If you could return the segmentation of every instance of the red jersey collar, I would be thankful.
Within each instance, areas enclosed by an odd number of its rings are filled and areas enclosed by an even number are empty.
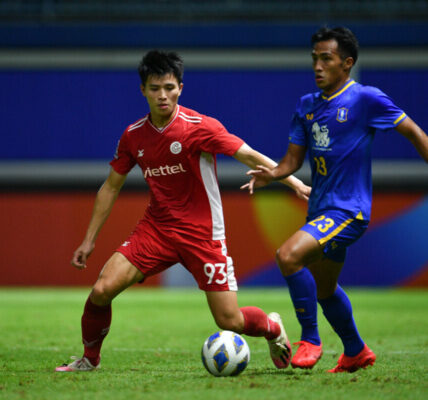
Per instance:
[[[171,126],[176,119],[178,115],[180,107],[177,103],[176,111],[174,116],[170,122],[164,127],[162,128],[158,128],[151,122],[150,113],[149,114],[148,122],[157,132],[162,133]]]

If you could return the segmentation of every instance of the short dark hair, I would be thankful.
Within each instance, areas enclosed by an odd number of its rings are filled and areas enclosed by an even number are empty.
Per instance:
[[[152,50],[144,55],[138,67],[138,72],[143,86],[146,84],[147,80],[150,75],[159,76],[163,76],[167,74],[172,74],[177,80],[180,85],[183,79],[183,61],[177,53],[173,52],[165,52],[157,50]]]
[[[338,47],[339,53],[341,58],[344,59],[348,57],[352,57],[354,61],[354,66],[357,61],[358,57],[359,44],[357,39],[351,30],[345,27],[336,27],[334,28],[322,27],[312,36],[311,40],[312,48],[316,43],[333,39],[338,43]]]

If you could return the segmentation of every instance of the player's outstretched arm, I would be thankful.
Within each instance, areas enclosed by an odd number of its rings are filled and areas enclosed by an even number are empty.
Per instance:
[[[252,169],[246,174],[252,176],[250,182],[242,186],[241,189],[248,189],[251,194],[253,193],[254,189],[268,184],[273,180],[278,180],[295,190],[298,197],[303,199],[308,200],[311,191],[310,187],[306,185],[299,179],[291,175],[291,174],[299,169],[303,162],[305,151],[304,146],[301,161],[294,157],[288,160],[295,161],[292,166],[288,165],[289,171],[281,177],[275,178],[274,171],[280,166],[268,157],[254,150],[246,144],[243,144],[233,156],[239,161],[250,167]],[[280,164],[284,161],[285,157],[284,158]]]
[[[71,262],[73,266],[79,269],[86,268],[86,261],[94,249],[96,239],[104,223],[107,219],[118,195],[126,179],[126,175],[117,174],[112,168],[109,175],[97,194],[94,205],[90,222],[84,239],[81,245],[76,250],[73,255]]]
[[[409,139],[418,152],[425,161],[428,162],[428,136],[410,117],[406,117],[396,128],[397,131],[408,139]]]

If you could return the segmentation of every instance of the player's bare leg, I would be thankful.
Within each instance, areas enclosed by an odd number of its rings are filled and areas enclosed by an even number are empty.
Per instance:
[[[210,291],[206,293],[208,303],[213,316],[219,328],[245,334],[249,336],[254,336],[258,337],[263,336],[267,339],[272,360],[277,368],[286,368],[289,364],[291,356],[291,348],[279,314],[271,312],[268,316],[262,309],[255,307],[238,307],[237,293],[233,291]]]
[[[114,253],[104,266],[87,300],[82,317],[82,339],[84,346],[84,354],[82,358],[77,358],[71,363],[56,368],[56,372],[90,371],[99,367],[100,363],[100,352],[102,343],[109,330],[111,321],[111,302],[117,295],[128,287],[144,278],[143,274],[135,267],[120,253]]]
[[[235,291],[205,291],[209,307],[217,325],[220,329],[233,331],[237,333],[243,333],[245,323],[243,315],[238,305],[237,294]]]
[[[313,277],[310,271],[303,266],[322,258],[322,249],[317,240],[308,233],[304,231],[298,231],[278,249],[276,259],[281,271],[284,276],[289,288],[290,294],[296,313],[299,322],[302,328],[301,336],[301,340],[296,343],[299,347],[296,353],[292,358],[291,363],[294,368],[312,368],[322,355],[322,347],[320,338],[318,333],[317,316],[317,288]]]
[[[276,256],[276,260],[283,276],[289,276],[301,270],[304,266],[322,258],[322,248],[314,237],[305,231],[299,230],[292,235],[289,239],[285,241],[277,251]]]
[[[337,366],[328,372],[353,372],[357,370],[374,364],[376,357],[360,337],[354,321],[351,304],[346,294],[337,283],[337,281],[344,263],[334,261],[328,258],[323,259],[308,266],[311,271],[317,284],[318,296],[318,301],[322,308],[325,316],[341,339],[344,346],[344,353],[340,356]]]
[[[106,263],[101,272],[89,296],[92,302],[97,305],[101,306],[110,304],[111,302],[117,295],[130,286],[144,279],[142,272],[129,262],[127,258],[119,252],[115,252]]]

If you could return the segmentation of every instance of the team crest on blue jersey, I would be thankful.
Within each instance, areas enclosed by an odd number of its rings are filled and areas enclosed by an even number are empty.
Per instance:
[[[345,122],[347,121],[348,109],[346,108],[339,108],[337,111],[337,115],[336,120],[341,123]]]
[[[312,126],[312,133],[314,133],[313,137],[315,141],[315,144],[316,148],[321,148],[323,149],[328,147],[330,143],[329,132],[327,125],[323,125],[321,126],[316,122],[314,122]]]

